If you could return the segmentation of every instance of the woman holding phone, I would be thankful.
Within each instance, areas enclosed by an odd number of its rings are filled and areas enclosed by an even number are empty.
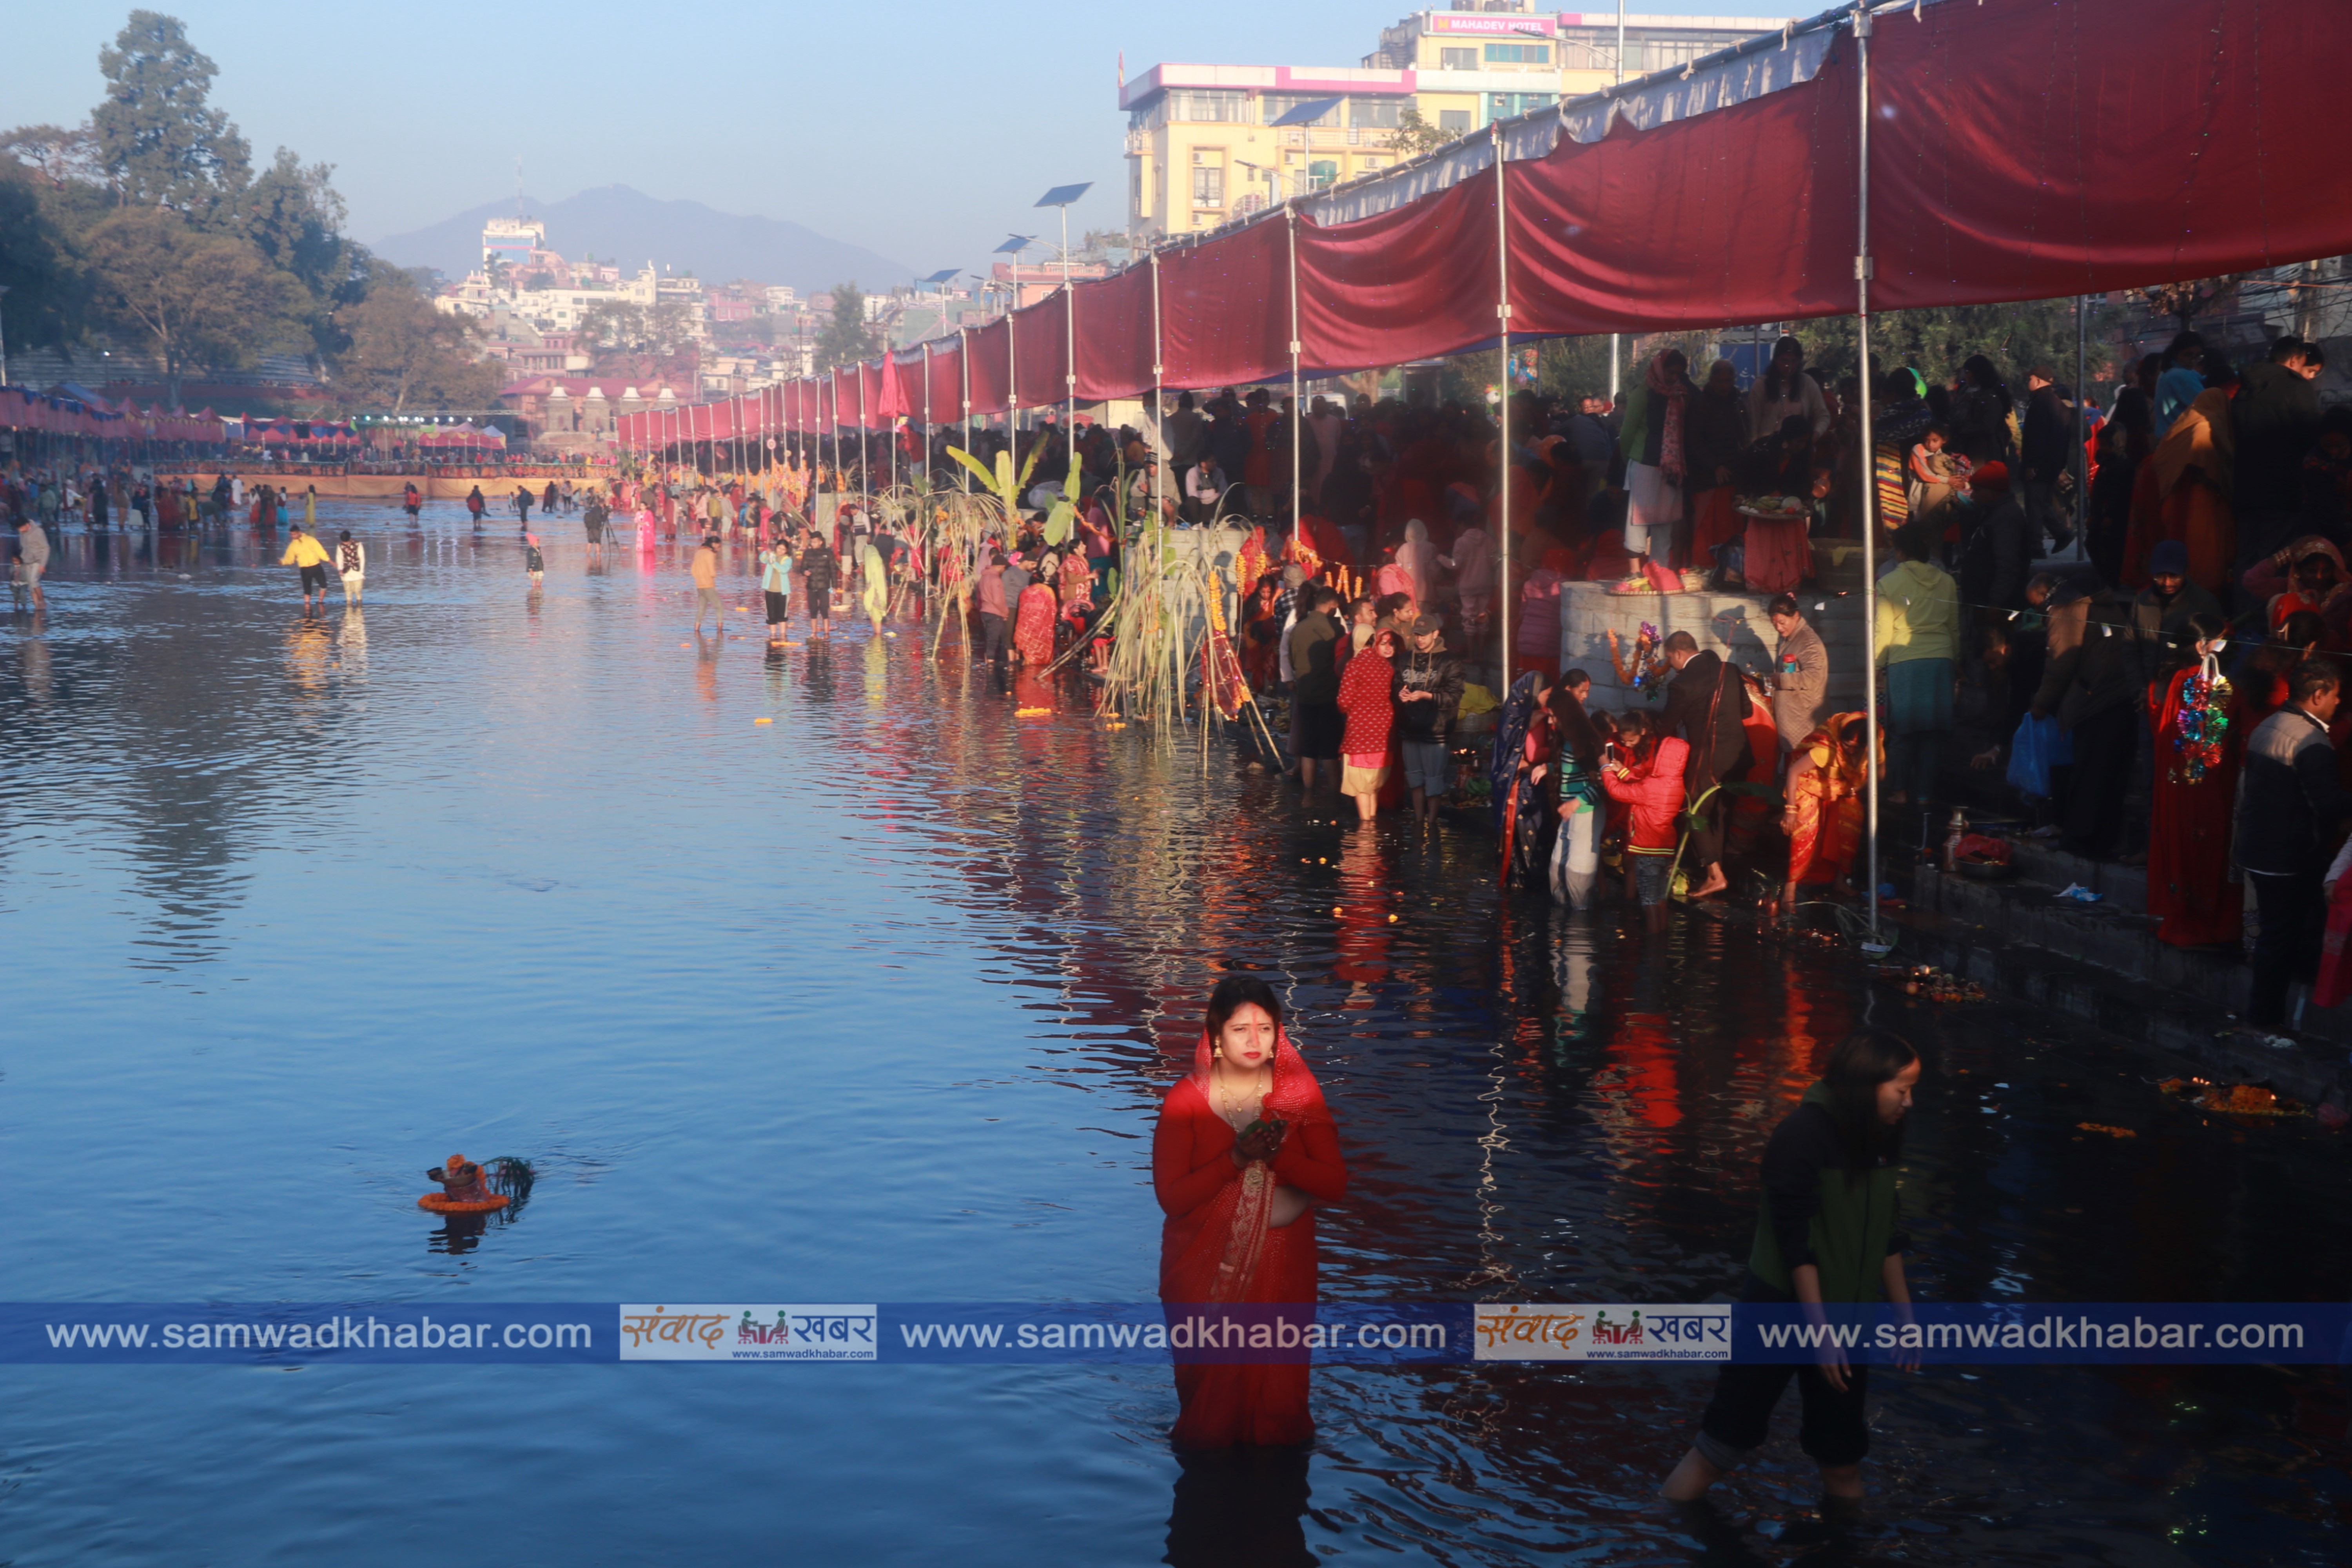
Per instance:
[[[1318,1296],[1315,1208],[1343,1198],[1348,1179],[1332,1118],[1314,1076],[1283,1033],[1281,1003],[1263,979],[1241,974],[1226,976],[1212,993],[1192,1072],[1167,1091],[1153,1143],[1154,1188],[1164,1213],[1160,1299],[1171,1305],[1296,1303],[1310,1311]],[[1180,1448],[1305,1444],[1314,1434],[1307,1401],[1309,1366],[1303,1351],[1296,1361],[1224,1364],[1180,1363],[1174,1371],[1181,1412],[1171,1436]]]

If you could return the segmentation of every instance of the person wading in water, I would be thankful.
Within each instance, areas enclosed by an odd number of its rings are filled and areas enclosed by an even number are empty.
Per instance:
[[[1891,1032],[1865,1028],[1848,1036],[1832,1052],[1825,1071],[1769,1139],[1761,1163],[1762,1198],[1741,1300],[1748,1303],[1801,1304],[1811,1321],[1823,1322],[1823,1306],[1893,1303],[1904,1322],[1912,1321],[1896,1188],[1903,1130],[1922,1067],[1915,1048]],[[1696,1505],[1714,1483],[1752,1457],[1765,1440],[1772,1410],[1793,1375],[1804,1409],[1799,1443],[1822,1468],[1823,1524],[1836,1530],[1859,1523],[1864,1491],[1860,1466],[1870,1447],[1864,1415],[1868,1368],[1850,1364],[1844,1349],[1828,1343],[1814,1365],[1734,1363],[1723,1366],[1694,1444],[1664,1484],[1661,1494],[1671,1505]],[[1918,1352],[1897,1352],[1896,1365],[1916,1371]]]
[[[1331,1114],[1313,1075],[1281,1029],[1282,1004],[1264,980],[1242,973],[1224,977],[1212,993],[1191,1072],[1167,1091],[1153,1140],[1153,1185],[1164,1214],[1160,1297],[1176,1304],[1314,1303],[1318,1295],[1315,1208],[1345,1196],[1347,1174]],[[1293,1359],[1223,1363],[1181,1360],[1174,1370],[1181,1413],[1171,1436],[1181,1450],[1305,1443],[1313,1437],[1307,1354]]]

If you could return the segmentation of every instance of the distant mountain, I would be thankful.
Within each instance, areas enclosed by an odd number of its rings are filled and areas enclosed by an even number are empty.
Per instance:
[[[617,184],[584,191],[554,205],[526,200],[523,210],[545,223],[549,246],[572,261],[590,254],[630,272],[651,259],[660,268],[717,284],[740,278],[793,286],[806,294],[853,279],[870,293],[909,280],[910,268],[868,250],[824,237],[796,223],[721,213],[696,201],[660,201],[627,186]],[[455,280],[480,265],[480,235],[485,219],[513,215],[513,204],[497,201],[422,229],[384,238],[373,248],[398,266],[434,266]]]

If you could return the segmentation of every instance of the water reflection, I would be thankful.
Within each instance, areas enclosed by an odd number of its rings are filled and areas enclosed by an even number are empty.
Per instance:
[[[1304,1519],[1310,1504],[1310,1453],[1305,1448],[1266,1448],[1181,1455],[1162,1562],[1178,1568],[1307,1568],[1319,1561],[1307,1544]]]
[[[1213,977],[1247,967],[1276,984],[1345,1131],[1354,1190],[1321,1220],[1324,1288],[1338,1299],[1706,1300],[1738,1289],[1762,1141],[1865,1004],[1845,963],[1699,920],[1648,942],[1612,908],[1577,916],[1496,892],[1485,838],[1342,826],[1216,749],[1095,726],[1083,681],[992,680],[951,635],[942,655],[845,618],[832,637],[734,659],[686,637],[681,552],[626,551],[603,579],[558,539],[543,598],[517,605],[511,536],[324,509],[371,545],[370,610],[302,621],[287,574],[247,530],[68,557],[49,634],[0,626],[6,938],[52,984],[12,989],[8,1122],[27,1172],[75,1172],[76,1203],[19,1205],[11,1255],[28,1299],[70,1300],[100,1279],[118,1300],[419,1294],[495,1274],[506,1300],[617,1300],[690,1284],[714,1299],[1140,1299],[1150,1292],[1158,1220],[1145,1176],[1152,1109],[1185,1057]],[[224,1560],[317,1554],[306,1518],[255,1501],[254,1457],[332,1441],[393,1484],[448,1488],[445,1426],[507,1422],[566,1436],[529,1488],[456,1489],[467,1532],[337,1542],[349,1562],[409,1561],[425,1547],[661,1561],[683,1516],[752,1557],[789,1527],[814,1561],[1307,1562],[1308,1555],[1479,1563],[1684,1561],[1694,1547],[1644,1500],[1689,1437],[1706,1384],[1672,1370],[1475,1369],[1318,1373],[1315,1454],[1179,1466],[1162,1444],[1174,1406],[1162,1379],[801,1379],[791,1391],[792,1462],[778,1466],[776,1384],[466,1377],[419,1399],[384,1382],[269,1401],[190,1382],[118,1420],[89,1384],[11,1405],[26,1444],[89,1452],[122,1489],[174,1478],[168,1527]],[[2043,1017],[1878,1000],[1930,1059],[1904,1184],[1923,1294],[2292,1298],[2352,1241],[2352,1182],[2314,1130],[2211,1128],[2150,1105],[2152,1065]],[[1907,1562],[2329,1561],[2345,1463],[2341,1396],[2299,1373],[2097,1377],[1889,1379],[1874,1392],[1874,1471]],[[444,1222],[418,1252],[413,1194],[353,1173],[406,1167],[420,1139],[496,1115],[520,1152],[593,1146],[602,1176],[550,1191],[516,1246]],[[183,1181],[226,1142],[294,1162],[316,1204],[256,1224]],[[1726,1490],[1738,1521],[1777,1531],[1811,1500],[1786,1418],[1759,1468]],[[73,1475],[28,1478],[29,1561],[75,1555]],[[615,1508],[652,1430],[676,1456],[666,1511]],[[2078,1142],[2084,1120],[2139,1126],[2138,1140]],[[206,988],[155,1004],[125,973]],[[74,1040],[71,1074],[22,1043]],[[119,1496],[90,1516],[147,1518]]]

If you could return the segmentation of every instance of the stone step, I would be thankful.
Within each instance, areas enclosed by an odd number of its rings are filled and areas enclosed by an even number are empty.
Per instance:
[[[2230,949],[2179,947],[2158,939],[2155,921],[2118,899],[2090,905],[2055,896],[2067,880],[2084,881],[2079,875],[2033,876],[2029,872],[2008,883],[1983,883],[1920,865],[1910,872],[1911,913],[1937,921],[1948,938],[1975,949],[2036,949],[2063,963],[2093,965],[2140,990],[2135,1006],[2159,1014],[2172,997],[2222,1015],[2243,1016],[2251,976],[2242,952]],[[2290,1018],[2298,1032],[2339,1046],[2352,1046],[2352,1008],[2322,1009],[2307,1005],[2306,988],[2298,985],[2289,998]],[[2090,864],[2070,856],[2054,856],[2075,870]],[[2144,905],[2144,875],[2138,885]]]
[[[2003,940],[2004,932],[1914,908],[1888,917],[1900,935],[1895,956],[1897,961],[1930,963],[1997,992],[2134,1041],[2179,1053],[2212,1081],[2260,1083],[2310,1104],[2332,1100],[2340,1108],[2352,1094],[2352,1074],[2340,1037],[2322,1039],[2306,1025],[2302,1040],[2284,1047],[2272,1047],[2264,1036],[2241,1026],[2230,1011],[2181,993],[2163,991],[2096,965],[2061,956],[2037,944]]]

